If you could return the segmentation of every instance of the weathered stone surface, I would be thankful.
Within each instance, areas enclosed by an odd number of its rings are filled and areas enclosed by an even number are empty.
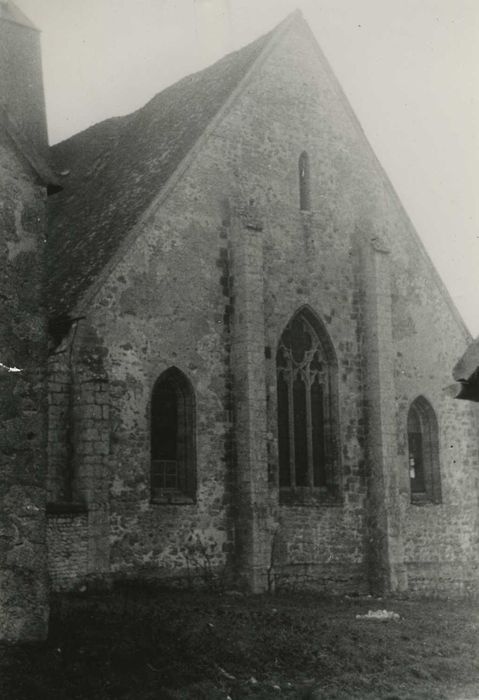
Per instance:
[[[328,67],[300,16],[295,17],[265,43],[266,50],[230,100],[196,143],[173,178],[165,185],[117,250],[113,215],[123,181],[107,182],[114,170],[101,170],[101,206],[108,209],[109,241],[115,243],[114,257],[100,275],[86,238],[79,237],[83,255],[92,255],[74,295],[81,294],[94,269],[94,285],[82,299],[75,297],[75,321],[52,357],[50,368],[49,479],[51,500],[83,504],[88,513],[49,517],[49,551],[54,586],[69,587],[91,577],[158,576],[170,578],[231,571],[254,588],[299,586],[337,592],[406,589],[428,592],[461,592],[477,589],[478,483],[477,409],[453,401],[443,390],[450,382],[451,368],[464,350],[469,337]],[[335,435],[337,498],[285,502],[279,499],[276,348],[287,323],[300,308],[320,318],[337,356],[339,434]],[[168,502],[154,501],[150,489],[150,418],[152,389],[161,374],[174,366],[187,377],[195,397],[196,497]],[[442,503],[411,503],[406,413],[418,395],[426,397],[437,416]],[[91,144],[81,150],[81,169],[92,173],[86,193],[95,190],[95,141],[114,126],[91,130]],[[309,155],[311,211],[300,210],[298,162],[304,150]],[[60,215],[63,230],[68,224],[68,201]],[[59,149],[66,160],[76,138]],[[68,539],[75,543],[75,555],[67,558]]]
[[[18,21],[18,17],[10,17],[2,8],[0,20],[0,91],[2,106],[6,106],[10,116],[18,127],[24,141],[45,157],[48,148],[47,131],[41,63],[40,34],[29,22]]]
[[[404,590],[442,594],[478,592],[478,407],[454,402],[443,389],[469,338],[415,233],[302,19],[297,14],[274,32],[201,74],[166,91],[138,113],[135,134],[130,117],[98,126],[83,135],[71,181],[75,193],[85,185],[90,222],[82,198],[54,206],[58,228],[51,280],[63,289],[51,306],[66,312],[68,300],[82,301],[73,318],[52,318],[55,341],[49,361],[48,470],[48,518],[45,514],[45,332],[42,287],[46,168],[37,164],[47,145],[37,34],[28,22],[12,22],[0,18],[0,92],[9,114],[0,118],[0,590],[1,639],[11,641],[44,637],[48,613],[45,528],[51,586],[61,590],[122,577],[204,578],[228,573],[255,590],[306,587],[329,592]],[[318,316],[330,338],[338,363],[337,499],[279,500],[276,353],[284,327],[300,308]],[[163,502],[150,498],[150,406],[153,386],[163,371],[175,366],[188,378],[194,395],[196,494]],[[440,502],[412,502],[408,473],[407,413],[417,396],[425,397],[438,417]],[[308,152],[310,211],[300,209],[298,162]],[[65,160],[77,141],[76,137],[55,150]],[[64,259],[69,242],[74,241],[77,255]]]
[[[44,251],[46,236],[46,189],[51,172],[43,158],[48,149],[42,80],[39,34],[27,19],[10,3],[0,7],[0,641],[10,642],[44,639],[47,633],[48,612],[47,558],[45,536],[45,503],[47,412],[46,371],[47,341],[44,290]]]
[[[49,514],[47,520],[47,531],[48,565],[50,583],[54,590],[70,590],[78,586],[82,586],[88,579],[88,513],[65,512],[57,514]]]
[[[0,482],[0,640],[42,639],[46,635],[48,615],[45,525],[46,413],[46,332],[42,305],[42,265],[45,230],[44,223],[44,191],[33,181],[32,174],[0,131]]]

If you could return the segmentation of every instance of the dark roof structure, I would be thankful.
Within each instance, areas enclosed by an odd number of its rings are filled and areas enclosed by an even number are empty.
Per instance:
[[[52,147],[52,161],[57,172],[69,173],[62,178],[63,191],[50,201],[47,280],[50,316],[55,317],[69,315],[118,250],[124,239],[165,186],[181,162],[225,103],[277,31],[278,27],[244,48],[228,55],[206,69],[185,78],[161,92],[143,107],[130,115],[106,120]]]
[[[454,398],[479,402],[479,337],[468,346],[464,354],[454,367],[453,372],[453,377],[459,385],[459,392]]]

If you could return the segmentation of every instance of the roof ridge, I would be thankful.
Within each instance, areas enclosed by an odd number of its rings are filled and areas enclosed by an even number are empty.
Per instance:
[[[72,141],[82,135],[90,131],[92,131],[104,125],[108,122],[118,121],[124,119],[131,115],[120,115],[116,116],[107,117],[86,127],[80,131],[73,134],[65,138],[61,141],[58,141],[50,146],[50,150],[54,151],[60,149],[60,147]]]
[[[54,149],[73,140],[89,131],[114,120],[119,121],[127,120],[138,115],[144,110],[153,102],[169,90],[187,81],[200,76],[208,71],[213,67],[243,51],[258,41],[271,35],[271,38],[286,25],[300,17],[304,20],[301,10],[298,8],[290,13],[270,31],[260,35],[247,44],[243,46],[228,52],[216,60],[200,69],[187,74],[167,85],[152,96],[142,105],[131,112],[119,115],[112,115],[92,124],[60,141],[50,147]],[[0,8],[2,2],[5,0],[0,0]]]
[[[169,91],[179,87],[183,83],[185,84],[195,78],[199,78],[212,68],[228,60],[235,56],[262,39],[274,34],[278,30],[294,16],[301,14],[299,10],[295,10],[271,30],[259,36],[255,39],[244,46],[229,52],[210,64],[198,70],[184,76],[166,86],[150,98],[141,106],[129,113],[122,115],[115,115],[108,117],[88,126],[80,131],[52,145],[51,149],[54,155],[64,146],[75,141],[80,137],[98,130],[116,121],[118,126],[117,143],[124,138],[127,127],[132,126],[137,118],[144,114],[148,107],[157,101]]]
[[[144,109],[157,97],[187,79],[205,72],[236,54],[240,53],[263,39],[265,43],[261,50],[221,107],[212,117],[185,156],[176,167],[159,193],[150,203],[138,220],[120,243],[116,251],[103,267],[92,283],[79,298],[74,308],[74,315],[79,314],[81,309],[92,304],[104,281],[112,271],[121,261],[132,243],[140,234],[142,224],[159,204],[164,202],[185,173],[192,160],[196,157],[204,142],[218,122],[222,119],[246,86],[257,68],[265,59],[276,43],[293,23],[299,19],[307,25],[299,7],[291,13],[270,31],[258,37],[247,45],[227,54],[209,66],[186,76],[159,93],[141,108],[132,114],[136,114]]]
[[[125,197],[121,207],[110,207],[108,216],[95,205],[95,191],[91,189],[94,181],[98,192],[104,188],[102,181],[85,173],[101,155],[95,143],[82,142],[79,134],[66,140],[77,147],[78,171],[73,168],[69,180],[73,188],[77,175],[79,188],[74,196],[67,187],[52,206],[52,229],[50,253],[51,273],[49,277],[52,311],[67,306],[70,312],[91,303],[106,278],[122,258],[153,208],[166,199],[198,152],[201,146],[247,84],[252,73],[291,24],[301,15],[297,10],[271,30],[243,47],[227,54],[213,64],[174,83],[156,95],[137,111],[123,117],[116,136],[121,139],[124,133],[123,124],[127,127],[126,134],[131,134],[131,141],[122,149],[108,147],[104,153],[104,163],[95,165],[95,174],[101,172],[107,177],[114,168],[118,168],[117,176],[110,180],[110,194],[116,197],[121,188],[127,188],[131,206],[127,207]],[[79,264],[69,272],[63,267],[59,273],[61,251],[65,245],[75,254]],[[148,116],[156,100],[157,116],[161,112],[160,121],[146,118],[141,130],[132,128],[139,118]],[[91,260],[86,248],[100,241],[103,259]],[[82,197],[87,199],[91,226],[85,226],[84,212],[81,217],[78,212]],[[138,148],[143,149],[143,177],[134,170],[134,160],[139,157]],[[143,142],[150,127],[152,144],[148,142],[148,152],[134,135],[141,132]],[[185,101],[197,107],[193,111],[184,109]],[[209,92],[208,99],[199,99],[206,87]],[[161,140],[166,140],[161,153]],[[71,214],[72,206],[78,210]]]

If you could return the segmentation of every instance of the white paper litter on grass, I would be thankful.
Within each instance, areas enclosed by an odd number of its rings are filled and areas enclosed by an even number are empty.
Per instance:
[[[381,621],[396,620],[396,621],[400,619],[400,615],[397,613],[383,609],[384,610],[369,610],[367,614],[357,614],[355,619],[368,619]]]

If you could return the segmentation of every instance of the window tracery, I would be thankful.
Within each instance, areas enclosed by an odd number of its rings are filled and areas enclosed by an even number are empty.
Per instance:
[[[325,333],[313,319],[304,313],[298,313],[287,326],[280,339],[276,359],[277,372],[279,475],[280,489],[303,488],[318,489],[331,496],[337,494],[337,441],[336,437],[337,425],[335,414],[335,362],[332,356],[332,347],[321,338]]]

